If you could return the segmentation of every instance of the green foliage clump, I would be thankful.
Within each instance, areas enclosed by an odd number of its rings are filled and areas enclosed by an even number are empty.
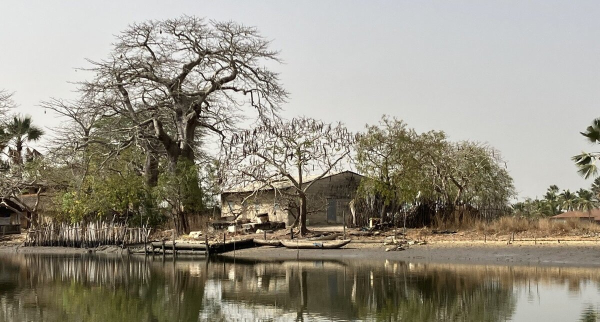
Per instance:
[[[364,198],[371,198],[383,203],[384,212],[395,212],[418,201],[453,207],[468,205],[476,207],[492,207],[496,209],[507,209],[509,199],[515,195],[512,180],[498,151],[484,144],[469,141],[453,142],[448,140],[444,132],[438,131],[431,131],[419,134],[413,129],[408,128],[404,122],[384,116],[379,125],[367,126],[366,132],[359,135],[357,139],[357,169],[367,177],[361,184],[361,193]]]
[[[106,219],[115,219],[135,225],[149,224],[153,226],[160,224],[163,220],[157,210],[156,204],[151,190],[146,187],[141,176],[130,173],[115,173],[104,177],[98,176],[89,176],[85,184],[80,191],[67,191],[59,196],[60,213],[70,222],[79,222],[83,220]]]
[[[198,213],[204,210],[205,207],[204,194],[199,184],[198,168],[192,161],[185,159],[181,159],[177,161],[175,172],[163,172],[159,177],[158,185],[156,188],[156,195],[159,199],[167,202],[173,208],[186,213]]]

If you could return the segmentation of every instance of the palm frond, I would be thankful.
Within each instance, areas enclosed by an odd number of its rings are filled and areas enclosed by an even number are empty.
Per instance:
[[[580,175],[586,179],[597,175],[598,171],[597,167],[595,163],[589,163],[591,164],[578,165],[578,172]]]

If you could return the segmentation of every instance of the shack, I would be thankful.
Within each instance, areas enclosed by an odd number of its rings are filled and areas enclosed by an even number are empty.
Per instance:
[[[8,199],[0,199],[0,235],[11,234],[19,234],[21,229],[21,222],[23,215],[23,208],[19,204],[12,200]]]
[[[600,222],[600,209],[593,209],[589,212],[585,211],[570,211],[566,212],[550,217],[550,220],[559,221],[575,220],[584,221],[588,221],[593,222],[599,224]]]
[[[221,217],[228,217],[233,216],[239,219],[245,219],[253,221],[258,221],[259,214],[263,219],[267,215],[269,221],[283,222],[287,225],[291,225],[298,214],[298,205],[297,200],[285,194],[294,192],[290,182],[281,182],[276,189],[270,188],[257,190],[251,187],[232,189],[222,192],[221,197]],[[349,205],[350,201],[354,199],[363,176],[351,171],[344,171],[325,176],[317,180],[309,178],[305,181],[304,185],[312,184],[307,191],[307,206],[308,210],[307,223],[311,225],[337,225],[342,224],[345,217],[348,224],[352,216]]]

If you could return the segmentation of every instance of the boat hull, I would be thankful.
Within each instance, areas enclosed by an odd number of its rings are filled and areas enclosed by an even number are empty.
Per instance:
[[[263,246],[271,246],[278,247],[282,246],[281,241],[279,240],[271,240],[259,239],[255,239],[253,240],[256,245]]]
[[[282,240],[281,242],[286,248],[295,249],[333,249],[342,247],[346,245],[352,241],[348,239],[349,240],[327,241],[318,241],[296,240]]]

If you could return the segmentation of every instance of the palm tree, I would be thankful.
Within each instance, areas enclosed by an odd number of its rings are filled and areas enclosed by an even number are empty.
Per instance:
[[[571,192],[567,189],[568,190],[563,190],[563,191],[559,196],[559,200],[560,206],[563,210],[570,211],[574,210],[576,206],[577,195]]]
[[[596,177],[598,178],[595,178],[591,186],[591,190],[597,198],[600,197],[600,177]]]
[[[591,215],[591,211],[596,208],[598,204],[598,200],[594,196],[594,195],[591,191],[584,189],[579,189],[577,192],[578,197],[577,198],[577,209],[581,211],[588,211],[588,218],[590,221],[592,220]]]
[[[531,206],[533,210],[534,213],[538,216],[549,216],[553,215],[552,206],[546,199],[536,199],[531,202]]]
[[[547,191],[544,197],[547,203],[547,207],[551,208],[549,209],[550,215],[555,215],[559,213],[560,204],[558,196],[559,188],[555,185],[551,185],[547,190]]]
[[[5,125],[4,134],[5,140],[15,148],[9,147],[9,154],[14,164],[21,165],[23,162],[23,158],[22,154],[25,143],[39,140],[44,133],[42,129],[32,124],[31,116],[22,116],[16,115]]]
[[[587,153],[589,152],[584,152],[571,158],[575,163],[579,169],[578,172],[586,179],[592,176],[596,176],[598,173],[598,169],[595,163],[600,156],[598,152]],[[600,118],[596,118],[592,123],[592,125],[587,127],[585,132],[579,132],[584,136],[592,143],[600,143]]]

